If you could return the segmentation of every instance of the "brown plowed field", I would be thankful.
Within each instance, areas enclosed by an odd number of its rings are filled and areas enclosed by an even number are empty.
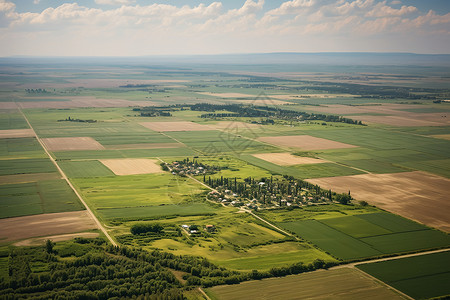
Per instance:
[[[13,129],[9,130],[0,130],[0,138],[15,138],[34,137],[35,135],[33,131],[34,130],[29,129]]]
[[[2,219],[0,221],[0,240],[4,242],[26,239],[29,238],[80,232],[98,228],[90,216],[87,211],[76,211],[74,212],[69,212],[45,214]]]
[[[304,150],[323,150],[328,149],[351,148],[356,147],[356,146],[316,137],[311,136],[307,135],[298,135],[296,136],[284,136],[266,137],[262,137],[258,138],[258,140],[275,145],[280,146],[288,147],[297,148]]]
[[[435,227],[448,232],[450,231],[450,196],[449,192],[450,180],[442,177],[419,171],[409,172],[389,174],[367,174],[348,176],[308,179],[309,182],[320,185],[322,188],[331,189],[336,192],[345,193],[350,190],[353,197],[357,200],[362,200],[386,210],[417,221],[429,226]]]
[[[253,154],[253,156],[266,161],[279,165],[284,166],[288,166],[302,164],[313,164],[326,162],[324,160],[307,157],[301,157],[293,155],[289,153],[262,153],[260,154]]]
[[[48,150],[55,151],[66,151],[87,150],[104,150],[104,147],[94,139],[90,137],[67,137],[65,138],[43,138],[42,141]]]
[[[142,174],[155,173],[159,173],[163,172],[160,166],[158,165],[156,160],[146,159],[101,159],[100,162],[110,169],[114,174],[119,175],[129,175]]]
[[[159,132],[182,131],[204,131],[211,130],[211,128],[207,126],[192,122],[184,121],[180,121],[178,122],[147,122],[139,123],[143,126],[149,129]]]

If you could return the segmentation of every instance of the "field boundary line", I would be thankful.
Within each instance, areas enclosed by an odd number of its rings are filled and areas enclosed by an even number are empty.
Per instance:
[[[450,251],[450,248],[443,248],[445,249],[440,249],[427,251],[415,253],[401,255],[397,256],[381,258],[377,259],[370,260],[358,262],[347,264],[344,266],[349,266],[354,267],[365,264],[374,263],[399,259],[413,257],[431,254],[437,253]]]
[[[354,268],[364,275],[369,278],[381,285],[382,285],[394,291],[407,299],[414,300],[412,297],[404,293],[388,284],[369,274],[357,268]]]
[[[87,204],[83,199],[76,189],[72,184],[66,175],[60,167],[56,161],[50,154],[44,144],[41,140],[36,133],[34,129],[31,125],[29,121],[23,112],[21,108],[19,108],[19,110],[22,115],[28,124],[28,125],[33,132],[37,140],[46,153],[49,158],[56,167],[63,178],[74,192],[86,209],[86,210],[91,217],[94,221],[99,229],[103,232],[112,245],[117,246],[117,244],[108,233],[94,214]]]
[[[242,210],[250,214],[256,218],[267,224],[281,232],[289,236],[293,237],[298,241],[300,240],[296,235],[292,234],[289,233],[273,224],[266,220],[255,214],[251,211],[244,208],[240,210]]]
[[[201,287],[198,287],[198,289],[207,300],[212,300]]]

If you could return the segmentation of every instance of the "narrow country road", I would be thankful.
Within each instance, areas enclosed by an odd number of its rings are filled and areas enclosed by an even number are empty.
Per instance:
[[[33,132],[37,140],[40,144],[49,158],[56,167],[64,180],[65,180],[84,206],[91,217],[95,222],[97,226],[104,234],[111,243],[112,245],[117,246],[117,244],[112,238],[88,206],[76,189],[72,184],[66,175],[55,160],[50,154],[44,143],[41,140],[30,123],[28,119],[24,113],[23,112],[21,108],[18,109],[26,121],[28,125]]]

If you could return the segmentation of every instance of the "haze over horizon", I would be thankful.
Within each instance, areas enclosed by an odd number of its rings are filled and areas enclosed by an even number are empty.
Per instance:
[[[198,1],[108,0],[82,0],[78,1],[32,0],[16,1],[0,0],[0,56],[132,56],[222,54],[232,53],[315,52],[397,52],[431,54],[450,54],[450,2],[443,0],[424,1],[414,0],[391,1],[369,0],[295,0],[291,1],[237,0],[216,2],[209,0]]]

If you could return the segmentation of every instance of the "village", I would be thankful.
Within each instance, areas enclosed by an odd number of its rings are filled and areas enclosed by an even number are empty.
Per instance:
[[[303,206],[322,205],[328,204],[343,197],[331,192],[331,190],[324,190],[317,186],[301,180],[294,180],[293,178],[285,177],[281,179],[267,178],[262,178],[259,180],[249,177],[242,182],[238,182],[236,178],[229,178],[207,179],[204,175],[204,182],[214,189],[208,194],[207,199],[227,206],[244,207],[255,210],[265,209],[284,208],[292,209]],[[349,194],[345,202],[349,202],[351,197]]]

